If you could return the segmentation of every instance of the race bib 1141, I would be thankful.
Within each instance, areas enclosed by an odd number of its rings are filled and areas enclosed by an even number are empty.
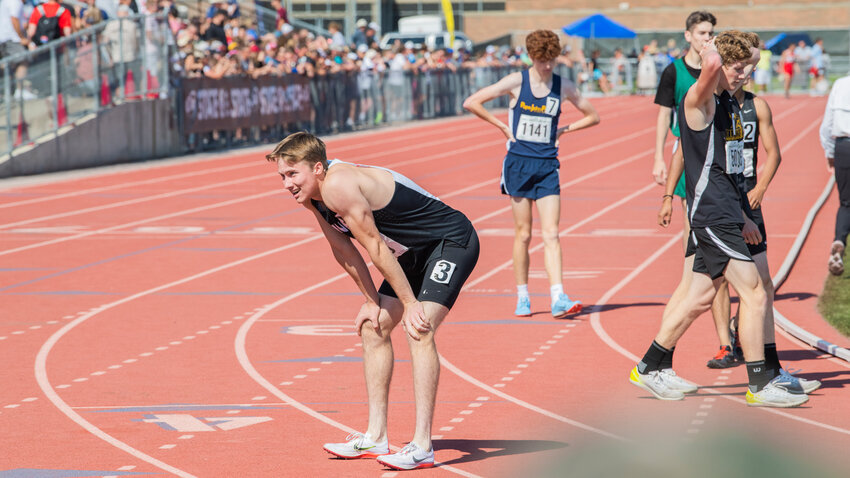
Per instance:
[[[550,130],[552,122],[551,118],[521,114],[519,120],[515,136],[517,140],[539,143],[550,143]]]

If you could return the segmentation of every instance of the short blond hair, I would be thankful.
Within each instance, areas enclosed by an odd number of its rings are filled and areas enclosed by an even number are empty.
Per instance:
[[[325,143],[322,140],[308,132],[302,131],[290,135],[278,143],[272,152],[265,156],[266,160],[272,162],[284,161],[288,164],[294,164],[303,161],[307,161],[312,166],[317,163],[321,162],[326,171],[328,167]]]

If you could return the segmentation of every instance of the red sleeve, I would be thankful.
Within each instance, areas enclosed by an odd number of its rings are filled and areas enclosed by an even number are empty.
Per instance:
[[[69,28],[71,28],[71,16],[70,12],[66,8],[59,20],[59,25],[60,29]]]
[[[38,9],[34,9],[31,15],[29,20],[29,24],[33,24],[33,25],[37,24],[39,19],[40,19],[41,15]]]

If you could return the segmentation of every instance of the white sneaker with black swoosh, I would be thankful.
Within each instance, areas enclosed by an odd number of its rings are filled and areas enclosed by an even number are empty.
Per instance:
[[[416,469],[429,468],[434,466],[434,451],[424,451],[414,443],[410,442],[398,452],[394,454],[388,454],[377,458],[378,462],[390,468],[397,470],[412,470]]]
[[[346,459],[373,458],[389,453],[388,440],[379,443],[374,442],[368,434],[354,433],[347,436],[345,443],[328,443],[324,444],[323,449],[329,453],[338,457]]]

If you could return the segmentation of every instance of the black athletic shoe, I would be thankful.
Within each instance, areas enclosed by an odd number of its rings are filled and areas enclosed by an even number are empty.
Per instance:
[[[722,369],[734,367],[742,364],[743,362],[736,359],[731,346],[720,346],[720,349],[713,359],[709,360],[707,364],[707,368],[718,369]]]
[[[733,317],[732,326],[730,329],[731,343],[733,354],[735,359],[740,362],[745,362],[738,332],[737,326],[737,316]]]

